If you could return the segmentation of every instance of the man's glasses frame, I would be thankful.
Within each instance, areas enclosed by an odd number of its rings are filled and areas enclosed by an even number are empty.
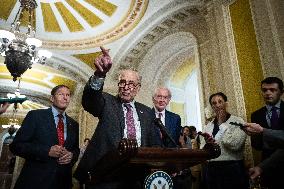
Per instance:
[[[159,100],[168,100],[171,98],[168,96],[156,95],[155,94],[154,99]]]
[[[133,89],[140,85],[140,83],[135,84],[134,82],[129,82],[127,83],[126,81],[122,80],[118,82],[118,87],[123,88],[127,86],[129,87],[127,88]]]

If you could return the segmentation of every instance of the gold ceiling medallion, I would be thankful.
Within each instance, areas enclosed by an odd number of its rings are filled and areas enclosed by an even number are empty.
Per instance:
[[[104,45],[120,38],[127,34],[138,24],[142,17],[143,17],[148,5],[149,0],[132,0],[130,7],[125,17],[121,19],[121,21],[116,25],[112,28],[111,28],[107,31],[101,34],[96,36],[83,39],[73,40],[64,41],[50,40],[43,40],[43,44],[44,46],[49,48],[66,49],[82,49],[98,47],[99,46]]]

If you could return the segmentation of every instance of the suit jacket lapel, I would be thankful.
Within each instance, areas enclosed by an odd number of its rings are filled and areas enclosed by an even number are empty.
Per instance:
[[[260,124],[263,124],[263,127],[268,128],[269,128],[269,126],[266,118],[266,114],[267,110],[266,106],[262,108],[261,115],[259,119],[260,119],[262,123]]]
[[[46,123],[48,131],[50,132],[50,137],[52,137],[52,141],[55,141],[55,144],[59,144],[58,143],[57,131],[54,118],[51,108],[50,107],[47,111],[47,123]]]
[[[123,138],[124,134],[125,122],[124,118],[124,114],[122,106],[122,104],[117,96],[116,98],[113,102],[114,111],[115,111],[117,115],[117,119],[119,120],[121,138]]]
[[[145,117],[145,115],[141,107],[138,103],[135,102],[135,108],[137,112],[138,118],[139,120],[137,121],[140,121],[141,135],[141,144],[143,147],[145,140],[146,135],[145,124],[145,120],[148,120]]]
[[[66,139],[64,143],[64,146],[67,146],[69,143],[69,141],[72,141],[72,135],[73,137],[72,132],[72,125],[70,121],[70,117],[66,114],[66,127],[67,131],[66,132],[67,134]]]
[[[284,130],[284,126],[283,128],[284,122],[284,102],[282,101],[281,100],[280,109],[280,123],[278,124],[282,124],[279,126],[283,129],[281,130]]]
[[[171,124],[171,116],[170,118],[169,113],[166,109],[165,114],[165,126],[169,131],[169,128]]]
[[[261,114],[259,118],[262,122],[261,125],[262,123],[263,127],[268,128],[270,128],[267,122],[266,115],[267,109],[265,105],[261,110]],[[281,100],[280,109],[280,124],[282,124],[283,126],[284,120],[284,102],[282,101]]]

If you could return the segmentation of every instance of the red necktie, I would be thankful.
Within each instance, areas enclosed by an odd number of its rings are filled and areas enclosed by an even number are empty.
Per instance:
[[[64,128],[63,115],[61,114],[58,115],[59,120],[57,126],[57,132],[59,144],[61,146],[65,145],[64,144]]]
[[[125,106],[127,110],[126,114],[126,118],[127,134],[127,138],[130,139],[136,139],[136,133],[134,121],[132,107],[130,104],[124,104],[124,106]]]

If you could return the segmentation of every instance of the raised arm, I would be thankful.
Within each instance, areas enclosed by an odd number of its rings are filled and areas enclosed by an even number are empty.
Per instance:
[[[104,101],[102,93],[104,81],[105,78],[107,73],[110,69],[112,65],[112,61],[110,56],[107,50],[100,46],[102,53],[100,56],[95,59],[94,64],[96,68],[96,70],[87,83],[84,89],[82,99],[82,105],[84,109],[96,117],[99,117],[101,113],[104,106]]]

